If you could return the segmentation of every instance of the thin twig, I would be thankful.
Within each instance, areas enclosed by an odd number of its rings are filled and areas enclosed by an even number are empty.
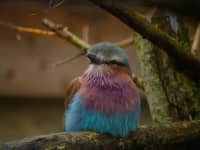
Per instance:
[[[66,63],[71,61],[85,54],[84,52],[79,52],[79,53],[74,55],[70,57],[65,58],[65,59],[59,61],[52,65],[52,67],[56,67],[63,64],[67,64]]]
[[[65,39],[82,50],[86,52],[88,48],[89,50],[90,46],[90,45],[82,40],[77,36],[73,33],[68,30],[68,27],[65,27],[59,24],[57,24],[50,20],[46,18],[43,19],[43,24],[49,28],[49,29],[53,31],[59,36]]]
[[[56,8],[63,4],[65,1],[66,0],[61,0],[57,2],[53,2],[56,0],[50,0],[49,4],[49,8]]]
[[[129,45],[133,43],[133,41],[134,41],[132,36],[128,38],[118,42],[114,43],[116,45],[120,47],[124,47]]]
[[[17,32],[22,32],[34,34],[48,36],[54,36],[57,34],[53,31],[45,30],[36,28],[21,26],[6,22],[2,21],[0,21],[0,26],[5,27],[3,28],[8,28],[12,30],[19,31]],[[133,38],[131,37],[128,38],[123,40],[115,43],[113,44],[120,46],[118,47],[123,47],[128,46],[128,45],[133,43]]]
[[[194,38],[192,46],[192,54],[196,55],[196,54],[200,47],[200,23],[197,27]]]
[[[16,25],[6,22],[0,21],[0,26],[1,26],[12,29],[13,30],[20,32],[24,32],[36,34],[41,35],[51,36],[56,35],[56,33],[51,31],[43,30],[35,28],[25,27],[20,26]]]

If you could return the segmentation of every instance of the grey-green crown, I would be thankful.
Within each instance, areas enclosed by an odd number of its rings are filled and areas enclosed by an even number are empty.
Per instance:
[[[92,55],[97,59],[101,60],[102,61],[108,62],[111,61],[115,61],[120,63],[127,67],[129,70],[130,73],[131,71],[128,61],[128,56],[125,51],[121,48],[115,45],[108,42],[100,42],[102,43],[98,43],[94,45],[88,50],[88,54],[86,55]]]

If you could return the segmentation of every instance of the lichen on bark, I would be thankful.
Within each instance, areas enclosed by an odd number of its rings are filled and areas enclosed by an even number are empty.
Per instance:
[[[200,104],[199,105],[200,95],[198,92],[199,88],[197,83],[177,68],[174,64],[175,59],[170,59],[166,53],[154,45],[150,42],[142,38],[139,34],[134,34],[135,42],[135,48],[137,52],[140,62],[142,78],[144,85],[145,92],[147,97],[152,116],[152,119],[156,122],[176,121],[181,120],[185,120],[198,119],[199,114],[199,110]],[[171,27],[170,29],[170,16],[168,17],[164,16],[161,20],[159,16],[159,21],[154,17],[152,22],[162,29],[177,40],[186,47],[190,47],[188,35],[186,29],[181,21],[181,19],[177,17],[176,22],[178,26],[178,29],[175,33]],[[186,53],[192,53],[187,51]]]
[[[142,38],[139,34],[135,32],[134,35],[134,41],[135,39],[134,47],[136,50],[140,63],[141,73],[141,77],[143,82],[143,86],[145,91],[145,94],[147,97],[148,102],[152,117],[153,121],[158,122],[168,122],[173,120],[173,118],[168,115],[168,104],[166,100],[165,92],[160,81],[159,75],[159,71],[157,67],[156,61],[156,58],[153,47],[154,47],[152,43],[151,43],[147,40]]]

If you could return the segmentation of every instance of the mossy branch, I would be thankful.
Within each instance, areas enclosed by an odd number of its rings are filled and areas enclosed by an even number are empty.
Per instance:
[[[145,17],[141,15],[133,9],[131,9],[123,2],[119,0],[89,0],[98,6],[106,10],[112,14],[113,15],[117,17],[123,22],[133,29],[140,33],[142,36],[148,39],[153,43],[161,48],[170,56],[174,59],[178,67],[182,69],[187,69],[194,72],[199,73],[200,73],[200,59],[190,53],[187,53],[187,51],[191,51],[189,47],[184,47],[181,45],[173,38],[155,26],[147,22]]]
[[[7,143],[0,145],[0,150],[47,150],[45,149],[52,150],[90,150],[88,149],[96,150],[100,150],[104,149],[105,150],[116,149],[120,150],[125,149],[132,149],[136,150],[147,149],[165,149],[163,150],[170,149],[188,149],[195,146],[198,142],[200,138],[200,121],[194,121],[190,122],[181,122],[169,124],[164,124],[149,126],[140,126],[136,132],[131,134],[128,138],[115,138],[108,135],[100,134],[92,132],[74,132],[58,133],[47,135],[30,138],[25,139],[18,141]]]

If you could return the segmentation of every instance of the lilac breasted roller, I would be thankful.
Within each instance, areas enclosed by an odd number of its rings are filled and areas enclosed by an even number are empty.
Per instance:
[[[84,73],[80,77],[73,80],[68,87],[67,92],[67,98],[65,102],[66,109],[65,112],[64,131],[94,131],[100,133],[109,133],[114,136],[127,136],[131,131],[135,131],[137,127],[139,121],[140,115],[140,101],[139,92],[131,77],[132,72],[128,62],[128,57],[124,50],[110,43],[104,42],[93,45],[88,51],[87,56],[90,62],[90,63]]]

